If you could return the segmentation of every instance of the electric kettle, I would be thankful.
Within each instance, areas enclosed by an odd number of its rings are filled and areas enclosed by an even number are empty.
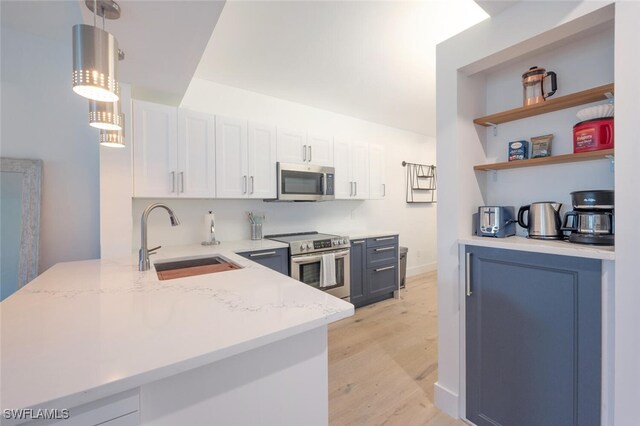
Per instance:
[[[528,106],[543,102],[547,98],[555,94],[557,87],[557,78],[556,73],[551,71],[547,72],[545,69],[534,66],[522,75],[523,93],[524,106]],[[544,92],[544,79],[548,77],[551,78],[551,91],[547,93]]]
[[[563,234],[561,230],[562,224],[560,216],[560,211],[562,204],[557,202],[537,202],[519,208],[518,215],[518,224],[522,227],[528,230],[528,237],[536,239],[545,239],[552,240],[563,239]],[[525,221],[525,212],[527,220]]]

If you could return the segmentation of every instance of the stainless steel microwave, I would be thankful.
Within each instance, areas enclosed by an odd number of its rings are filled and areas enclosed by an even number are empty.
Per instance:
[[[278,187],[277,196],[277,200],[282,201],[326,201],[335,199],[334,190],[334,183],[335,169],[332,167],[328,167],[305,164],[283,163],[277,162],[277,181]]]

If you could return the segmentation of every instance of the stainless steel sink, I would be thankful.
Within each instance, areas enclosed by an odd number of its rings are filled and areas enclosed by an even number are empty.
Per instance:
[[[241,266],[220,255],[173,259],[169,259],[153,263],[159,279],[164,280],[194,276],[241,269]]]

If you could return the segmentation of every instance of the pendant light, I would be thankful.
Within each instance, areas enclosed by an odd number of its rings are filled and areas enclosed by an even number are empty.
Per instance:
[[[94,12],[94,25],[79,24],[74,26],[72,31],[73,39],[73,71],[72,80],[74,92],[84,97],[101,102],[115,102],[119,100],[118,64],[119,56],[118,42],[113,35],[96,26],[96,15],[100,15],[103,19],[118,19],[120,15],[120,7],[113,0],[86,0],[85,5]]]
[[[112,147],[121,148],[125,147],[125,143],[124,138],[125,134],[124,129],[124,118],[123,116],[122,126],[122,130],[105,130],[101,129],[99,133],[99,143],[104,146],[108,147]]]
[[[93,100],[89,100],[89,123],[92,127],[105,130],[122,130],[124,123],[124,116],[121,112],[120,101],[112,102],[101,102]]]

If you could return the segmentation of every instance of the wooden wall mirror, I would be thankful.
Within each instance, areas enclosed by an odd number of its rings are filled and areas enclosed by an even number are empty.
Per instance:
[[[38,255],[40,220],[40,213],[42,160],[0,158],[0,301],[4,299],[36,277],[38,273]]]

